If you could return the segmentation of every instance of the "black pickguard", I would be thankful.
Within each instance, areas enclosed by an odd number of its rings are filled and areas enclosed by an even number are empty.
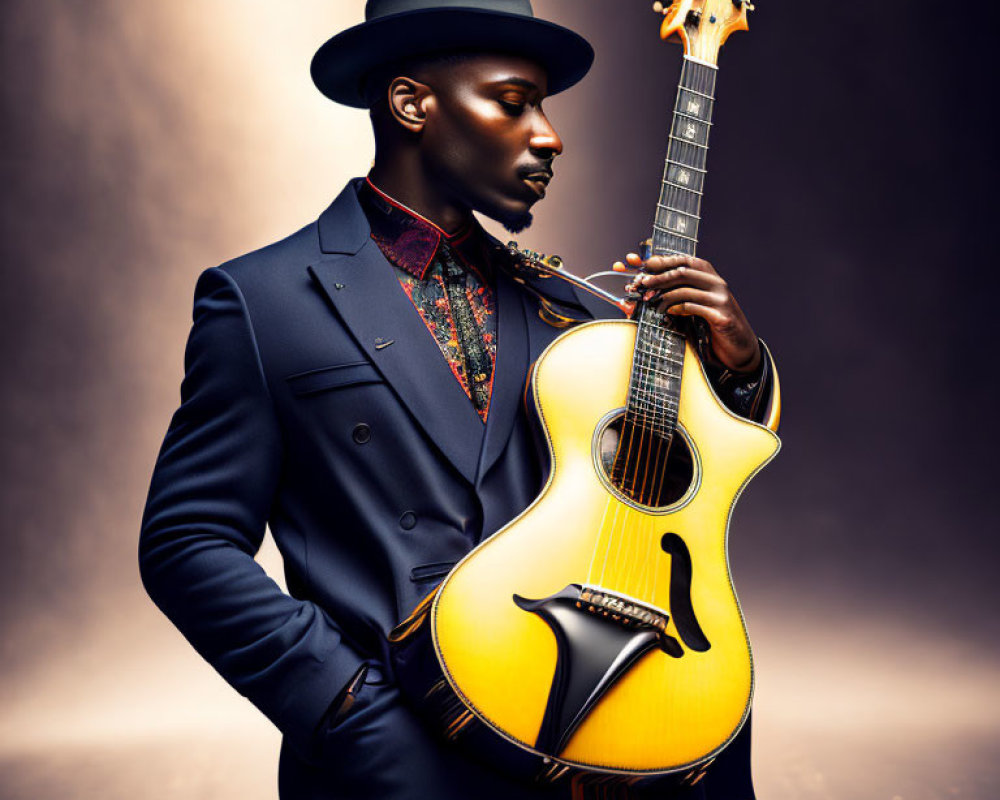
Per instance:
[[[557,641],[557,663],[542,724],[535,745],[543,753],[558,755],[597,703],[644,654],[657,647],[674,658],[683,657],[684,649],[676,639],[662,631],[642,625],[629,625],[592,613],[581,607],[582,585],[572,584],[560,592],[544,599],[532,600],[514,594],[513,601],[522,609],[538,615],[549,625]],[[711,647],[695,616],[690,596],[692,565],[689,549],[679,535],[668,532],[661,540],[663,550],[671,555],[670,605],[676,627],[685,645],[693,651],[704,652]]]

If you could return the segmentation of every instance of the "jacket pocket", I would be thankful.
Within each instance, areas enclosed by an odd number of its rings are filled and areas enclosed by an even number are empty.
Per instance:
[[[285,379],[294,395],[307,395],[337,388],[355,385],[382,382],[382,378],[373,365],[366,361],[337,365],[315,369],[289,376]]]
[[[420,565],[413,567],[410,572],[410,580],[415,583],[420,583],[437,579],[442,578],[450,572],[457,562],[455,561],[437,562]]]

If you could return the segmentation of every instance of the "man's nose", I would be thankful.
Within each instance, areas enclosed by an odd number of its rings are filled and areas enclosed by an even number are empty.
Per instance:
[[[544,114],[539,113],[529,144],[530,149],[540,155],[544,153],[550,157],[561,154],[563,150],[563,144],[558,134]]]

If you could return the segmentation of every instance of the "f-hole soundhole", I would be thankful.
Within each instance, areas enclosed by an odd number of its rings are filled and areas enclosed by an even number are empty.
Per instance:
[[[694,459],[685,437],[678,431],[668,440],[647,429],[625,422],[624,414],[620,414],[609,422],[602,432],[598,441],[600,462],[608,482],[627,498],[640,505],[656,508],[669,506],[681,500],[690,488],[695,477]]]

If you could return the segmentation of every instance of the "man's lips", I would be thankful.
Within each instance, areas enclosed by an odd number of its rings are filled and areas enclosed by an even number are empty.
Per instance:
[[[552,172],[546,171],[534,171],[523,176],[523,180],[530,186],[541,199],[545,194],[547,185],[549,184],[553,176]]]

